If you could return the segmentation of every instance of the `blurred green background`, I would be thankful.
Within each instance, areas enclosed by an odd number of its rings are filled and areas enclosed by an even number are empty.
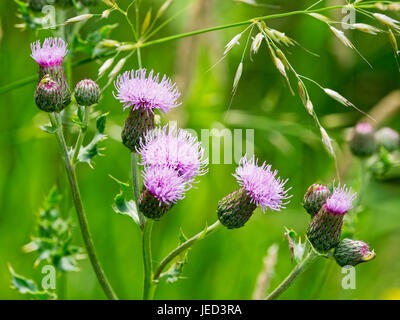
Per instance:
[[[230,100],[233,79],[243,51],[245,40],[211,71],[206,71],[221,58],[226,43],[246,27],[237,27],[147,47],[142,50],[143,65],[172,77],[182,92],[182,106],[169,114],[169,120],[177,120],[178,126],[196,130],[218,128],[255,129],[255,155],[278,170],[281,177],[288,178],[293,196],[286,210],[264,214],[258,209],[245,227],[234,231],[223,229],[192,247],[183,274],[185,278],[173,284],[160,283],[155,299],[250,299],[267,250],[274,243],[279,245],[278,259],[270,289],[274,288],[293,268],[283,227],[293,227],[301,236],[305,233],[309,217],[301,207],[302,197],[309,185],[317,181],[329,183],[335,178],[335,165],[320,142],[319,131],[298,98],[291,95],[286,84],[271,62],[264,45],[251,62],[246,52],[243,75],[229,114],[225,117]],[[55,138],[38,128],[47,122],[46,115],[36,108],[33,97],[36,82],[0,95],[0,299],[24,299],[19,293],[12,289],[7,263],[11,263],[15,271],[40,283],[42,268],[32,268],[36,255],[23,253],[21,247],[28,242],[35,224],[35,215],[45,196],[54,184],[58,185],[64,195],[63,214],[72,216],[75,222],[74,243],[83,245],[72,206]],[[77,172],[91,230],[99,258],[117,294],[123,299],[140,299],[142,290],[142,263],[139,230],[129,218],[113,213],[112,204],[119,187],[107,174],[128,182],[130,171],[130,153],[118,140],[120,129],[127,114],[113,97],[111,85],[97,108],[103,112],[110,112],[106,129],[111,138],[103,142],[105,157],[96,157],[94,170],[83,164],[79,165]],[[354,31],[346,33],[372,65],[372,69],[350,49],[343,47],[324,24],[310,17],[300,15],[268,21],[268,25],[285,33],[319,56],[314,56],[298,47],[288,48],[288,57],[297,71],[341,93],[367,112],[399,87],[399,73],[386,35],[374,36]],[[331,260],[321,260],[314,265],[281,297],[287,299],[400,299],[400,182],[395,179],[387,182],[371,182],[362,203],[364,209],[359,216],[356,237],[370,243],[377,253],[376,260],[357,266],[357,289],[343,290],[341,269]],[[211,164],[207,175],[201,177],[196,189],[192,189],[153,229],[152,247],[155,264],[177,245],[180,226],[188,236],[195,234],[216,220],[215,208],[219,199],[238,188],[233,174],[237,164]],[[228,0],[197,0],[163,29],[155,38],[211,26],[235,22],[276,12],[283,12],[307,8],[313,1],[298,0],[258,1],[267,4],[275,4],[280,8],[254,7]],[[13,0],[0,2],[0,87],[35,74],[38,66],[30,57],[30,42],[53,34],[48,31],[20,31],[13,26],[20,23]],[[327,131],[337,142],[338,163],[344,173],[342,180],[357,189],[359,163],[346,152],[345,131],[361,119],[362,115],[331,100],[316,86],[308,84],[315,109]],[[66,299],[104,299],[88,260],[80,261],[80,272],[68,273],[65,284],[59,283],[57,294]],[[115,40],[131,41],[132,37],[126,21],[115,11],[105,20],[93,19],[82,27],[80,34],[84,35],[104,24],[119,23],[112,35]],[[73,69],[71,88],[82,78],[96,78],[100,60]],[[190,1],[176,0],[160,21],[164,21],[186,6]],[[400,129],[400,115],[395,112],[378,124]],[[152,6],[154,14],[163,1],[143,1],[142,16]],[[138,68],[134,54],[123,69]],[[341,12],[337,9],[329,14],[340,21]],[[106,7],[102,3],[91,11],[101,13]],[[77,132],[73,131],[68,137],[71,144]],[[117,1],[125,9],[129,0]],[[85,54],[77,54],[73,61],[85,58]],[[323,1],[328,6],[342,1]],[[399,95],[395,96],[393,105],[399,104]]]

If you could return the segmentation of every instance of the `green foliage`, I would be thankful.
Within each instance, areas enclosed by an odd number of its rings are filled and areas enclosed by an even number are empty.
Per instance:
[[[285,227],[285,231],[284,235],[286,238],[288,242],[291,259],[293,262],[293,259],[298,263],[302,261],[304,254],[306,250],[306,244],[307,242],[302,243],[301,241],[301,237],[298,237],[298,240],[296,240],[297,236],[297,234],[295,230],[291,229],[289,229]]]
[[[54,300],[57,298],[57,294],[46,291],[40,290],[34,281],[26,278],[16,273],[9,264],[9,271],[11,275],[12,287],[20,293],[27,296],[28,298],[38,300]]]
[[[36,252],[38,255],[34,265],[38,266],[41,262],[52,263],[60,272],[78,271],[78,260],[84,258],[83,251],[81,248],[71,244],[72,236],[72,225],[70,219],[63,219],[61,215],[59,207],[62,197],[56,188],[53,187],[44,201],[37,217],[37,222],[34,233],[31,237],[31,241],[23,247],[25,252]]]
[[[85,162],[91,167],[93,167],[93,158],[96,156],[100,156],[104,155],[100,152],[105,150],[99,146],[99,143],[107,139],[107,135],[105,133],[106,118],[109,113],[104,113],[96,118],[96,131],[91,141],[87,145],[82,147],[79,151],[78,160],[80,162]],[[81,122],[80,126],[86,126]],[[83,118],[82,114],[80,117]],[[81,118],[80,121],[83,121]]]

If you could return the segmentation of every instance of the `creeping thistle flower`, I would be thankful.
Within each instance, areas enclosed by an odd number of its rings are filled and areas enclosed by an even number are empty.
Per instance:
[[[376,152],[377,146],[375,139],[374,130],[372,126],[368,123],[361,122],[357,124],[353,130],[351,135],[350,142],[350,148],[352,152],[355,156],[362,157],[368,157]]]
[[[35,101],[38,108],[46,112],[57,112],[62,110],[63,106],[62,94],[62,90],[60,86],[56,82],[51,79],[49,75],[45,75],[40,82],[35,92]]]
[[[325,203],[311,221],[307,231],[307,237],[316,249],[322,252],[326,252],[335,247],[339,243],[342,229],[344,215],[352,208],[352,202],[356,197],[356,193],[352,193],[352,190],[345,186],[341,187],[340,184],[338,186],[333,188],[333,192],[331,196],[326,199]]]
[[[400,137],[397,131],[393,130],[394,129],[387,127],[386,127],[379,129],[375,134],[375,138],[378,145],[384,147],[387,151],[391,152],[396,150],[399,148],[400,144]]]
[[[166,125],[163,128],[159,127],[147,132],[141,141],[140,146],[137,151],[141,156],[143,166],[164,166],[175,170],[179,176],[183,177],[185,181],[192,182],[196,176],[205,174],[208,171],[205,169],[208,164],[208,159],[204,157],[204,150],[201,145],[196,136],[192,136],[187,130],[171,128]]]
[[[158,220],[179,200],[184,198],[185,191],[187,191],[190,187],[181,175],[180,175],[173,169],[168,167],[150,166],[146,166],[143,172],[144,188],[140,199],[139,210],[147,217],[151,219]]]
[[[264,162],[260,167],[254,156],[248,160],[246,156],[241,159],[234,176],[237,180],[241,188],[223,198],[218,204],[217,212],[220,222],[229,229],[242,227],[249,220],[252,215],[254,210],[259,207],[264,211],[268,209],[275,211],[279,211],[284,208],[287,203],[283,201],[289,198],[287,194],[288,190],[283,189],[288,180],[281,180],[277,175],[277,171],[272,171],[270,166]]]
[[[97,103],[99,100],[101,93],[100,89],[97,83],[94,81],[90,79],[84,79],[77,83],[74,94],[77,103],[82,106],[90,106]]]
[[[115,98],[124,104],[124,110],[128,108],[130,109],[129,115],[126,121],[122,134],[123,144],[133,151],[139,146],[140,138],[149,130],[154,129],[154,111],[157,110],[163,114],[180,105],[177,101],[180,95],[175,83],[164,75],[160,82],[159,75],[154,76],[152,70],[146,77],[146,69],[128,71],[119,76],[115,82],[116,94],[114,93]]]
[[[371,252],[369,245],[362,241],[354,240],[346,238],[341,241],[340,242],[335,249],[334,253],[334,257],[337,263],[342,267],[347,265],[354,266],[360,263],[366,262],[370,261],[374,259],[376,255],[373,249]]]
[[[67,106],[71,100],[71,95],[69,87],[65,77],[64,70],[62,64],[64,56],[67,54],[67,44],[60,38],[48,38],[44,40],[43,44],[42,46],[39,40],[31,44],[31,51],[32,49],[31,57],[38,63],[39,67],[39,83],[43,77],[48,74],[53,81],[57,82],[62,89],[63,93],[63,107]]]
[[[309,188],[304,196],[303,206],[308,213],[313,217],[317,214],[325,203],[327,198],[331,197],[331,192],[328,186],[321,184],[314,184],[309,187]]]

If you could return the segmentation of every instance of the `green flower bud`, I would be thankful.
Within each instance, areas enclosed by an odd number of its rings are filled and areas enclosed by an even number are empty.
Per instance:
[[[400,142],[400,138],[398,132],[388,127],[386,127],[379,129],[375,134],[375,138],[378,145],[384,147],[387,151],[391,152],[396,150],[399,148]]]
[[[131,107],[128,117],[125,122],[123,130],[121,135],[123,144],[133,152],[135,152],[139,145],[141,139],[145,134],[148,131],[154,128],[154,114],[150,113],[146,110],[141,108],[134,111]]]
[[[377,148],[373,127],[367,123],[359,123],[353,130],[350,141],[350,148],[352,152],[355,156],[362,157],[368,157],[375,153]]]
[[[334,257],[337,263],[342,267],[348,265],[354,266],[358,264],[363,262],[367,262],[375,258],[376,255],[373,249],[371,252],[368,244],[362,241],[359,241],[346,238],[341,241],[340,242],[335,249],[334,253]]]
[[[330,197],[331,193],[330,189],[326,185],[320,184],[312,184],[308,189],[305,195],[304,194],[304,199],[303,206],[308,213],[313,217],[317,214],[325,202],[328,197]]]
[[[63,103],[62,96],[62,90],[60,86],[47,75],[40,81],[40,82],[35,92],[35,101],[37,106],[42,110],[46,112],[57,112],[62,110],[63,106],[62,101]]]
[[[249,220],[257,206],[256,204],[251,202],[251,198],[244,189],[240,189],[223,198],[223,199],[219,201],[217,209],[218,218],[222,224],[228,228],[228,229],[239,228],[245,225],[245,223]]]
[[[75,88],[75,93],[74,93],[76,101],[79,105],[86,106],[90,106],[97,103],[99,100],[101,93],[100,89],[98,85],[95,81],[89,79],[85,79],[78,82]]]
[[[174,204],[172,203],[168,205],[163,202],[162,201],[160,205],[160,201],[153,196],[150,191],[149,191],[145,188],[142,193],[141,196],[139,205],[139,209],[142,214],[148,218],[155,220],[159,220],[167,211],[169,211]]]

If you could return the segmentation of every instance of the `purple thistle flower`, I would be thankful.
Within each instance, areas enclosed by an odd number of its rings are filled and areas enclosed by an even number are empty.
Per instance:
[[[144,183],[145,189],[157,200],[160,207],[164,204],[168,206],[175,203],[179,200],[184,198],[185,190],[187,192],[188,186],[183,177],[179,176],[176,171],[167,167],[149,166],[144,169],[143,173]]]
[[[208,171],[204,168],[208,165],[208,159],[204,157],[204,150],[196,137],[191,135],[188,131],[169,127],[166,124],[163,128],[159,127],[149,131],[141,141],[138,152],[142,158],[142,164],[146,166],[166,166],[174,170],[187,181],[192,181],[195,176],[204,174]]]
[[[175,108],[181,104],[176,101],[180,97],[180,93],[176,87],[176,83],[173,83],[165,74],[160,82],[159,75],[153,76],[153,69],[146,78],[146,69],[128,71],[119,76],[118,77],[114,84],[118,94],[114,94],[115,98],[124,104],[124,110],[130,107],[134,110],[143,109],[152,114],[156,108],[163,113],[169,112],[171,108]]]
[[[351,188],[347,188],[345,184],[342,188],[339,184],[336,188],[334,185],[332,194],[326,201],[326,209],[332,213],[340,215],[343,215],[349,211],[352,207],[352,203],[356,198],[358,194],[352,192]]]
[[[284,186],[289,179],[283,180],[277,176],[277,171],[271,171],[271,165],[267,165],[265,162],[260,166],[258,166],[257,161],[254,156],[248,160],[245,155],[241,160],[234,176],[238,182],[251,198],[251,202],[261,207],[262,211],[264,211],[268,208],[275,211],[280,211],[289,202],[284,202],[282,201],[291,197],[286,194],[290,189],[285,190]]]
[[[31,51],[32,49],[31,57],[42,67],[46,67],[58,65],[61,65],[64,57],[67,53],[67,43],[60,38],[46,38],[43,43],[43,46],[41,46],[40,40],[37,41],[31,44]]]

